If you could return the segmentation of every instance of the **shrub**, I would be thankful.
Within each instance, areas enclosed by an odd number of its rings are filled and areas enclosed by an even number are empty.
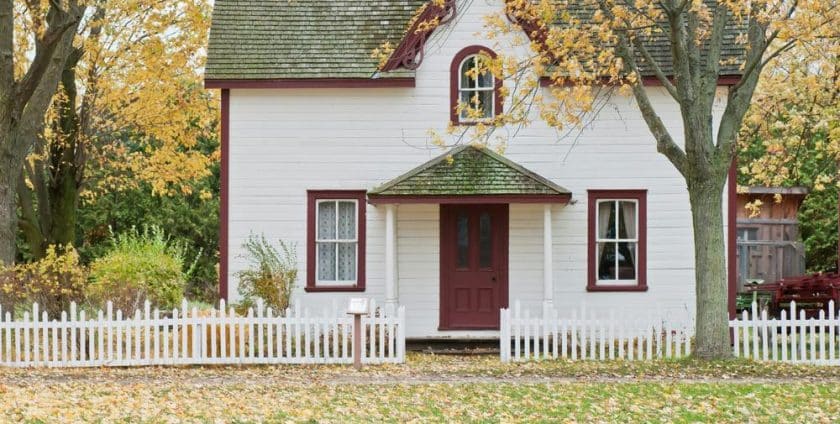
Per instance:
[[[56,318],[64,311],[68,309],[71,302],[82,302],[85,297],[85,291],[87,284],[87,271],[79,262],[79,255],[71,244],[63,248],[51,245],[47,249],[45,257],[35,262],[7,267],[0,266],[0,297],[4,311],[14,312],[16,308],[27,308],[37,301],[42,311],[46,311],[51,318]]]
[[[146,300],[163,309],[170,309],[179,305],[183,297],[189,270],[185,271],[185,249],[183,245],[171,242],[160,227],[150,225],[141,232],[135,229],[112,238],[112,246],[105,255],[95,260],[91,266],[91,277],[90,296],[101,304],[109,300],[113,302],[115,307],[129,313],[141,307]]]
[[[270,244],[263,235],[258,236],[251,234],[242,246],[246,253],[245,257],[249,263],[249,267],[236,274],[239,280],[239,293],[243,299],[243,306],[247,307],[253,304],[257,298],[262,299],[266,304],[279,312],[284,311],[289,305],[291,294],[298,275],[296,250],[294,245],[290,245],[281,240],[279,242],[279,250]]]

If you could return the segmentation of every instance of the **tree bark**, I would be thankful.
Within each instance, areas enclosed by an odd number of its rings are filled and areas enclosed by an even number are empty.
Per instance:
[[[18,198],[18,182],[23,170],[24,162],[44,124],[44,116],[55,93],[84,9],[79,7],[75,1],[52,3],[47,14],[48,29],[36,38],[34,58],[29,68],[20,81],[14,81],[13,28],[12,0],[0,0],[0,262],[8,264],[14,263],[16,255],[15,245],[18,228],[18,219],[16,207]]]
[[[0,147],[3,151],[0,151],[0,264],[13,264],[15,257],[15,245],[17,225],[16,202],[16,195],[17,177],[14,176],[13,170],[17,168],[14,164],[5,148]],[[0,134],[0,146],[5,146],[6,141],[2,139],[9,137],[9,134],[4,135]]]
[[[712,178],[701,179],[687,178],[692,215],[692,222],[694,235],[696,302],[696,347],[694,353],[697,357],[704,359],[719,359],[731,356],[729,337],[727,299],[728,294],[723,223],[723,186],[727,176],[716,175]]]

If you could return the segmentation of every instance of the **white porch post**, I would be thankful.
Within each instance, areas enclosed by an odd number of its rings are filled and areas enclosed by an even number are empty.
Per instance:
[[[553,308],[553,296],[554,292],[553,281],[553,247],[552,224],[552,210],[550,204],[544,205],[543,222],[543,248],[544,252],[543,263],[543,277],[544,309],[549,309]]]
[[[387,204],[385,207],[385,219],[386,223],[385,234],[385,286],[386,308],[391,311],[396,311],[398,304],[398,284],[397,243],[397,206],[393,204]]]

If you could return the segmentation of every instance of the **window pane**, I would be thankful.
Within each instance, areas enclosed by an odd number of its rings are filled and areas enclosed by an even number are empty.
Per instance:
[[[352,202],[343,201],[339,203],[338,239],[351,240],[356,239],[356,204]]]
[[[320,202],[318,205],[318,239],[323,240],[335,239],[336,233],[336,202]]]
[[[469,265],[469,220],[467,215],[459,215],[457,219],[457,268],[467,268]]]
[[[336,280],[336,243],[317,243],[318,257],[318,280],[323,281],[332,281]]]
[[[338,246],[338,280],[347,281],[355,281],[356,277],[356,243],[340,243]]]
[[[622,201],[618,203],[620,212],[618,219],[619,221],[619,238],[626,239],[636,239],[636,202]]]
[[[479,222],[479,262],[481,268],[487,268],[492,267],[492,225],[490,214],[485,212],[480,215]]]
[[[613,242],[607,242],[603,243],[597,243],[598,255],[598,280],[612,280],[616,279],[615,268],[615,250],[616,244]]]
[[[477,86],[480,88],[492,88],[494,85],[494,75],[486,68],[480,68],[478,76]],[[483,61],[479,59],[479,65],[482,66]]]
[[[635,267],[636,259],[636,242],[622,242],[618,244],[618,264],[619,268],[618,273],[618,278],[621,280],[636,280],[636,271]]]
[[[475,108],[473,103],[472,98],[475,92],[467,91],[462,91],[460,94],[459,107],[463,108],[461,109],[460,118],[465,119],[469,118],[470,114],[469,108]]]
[[[614,213],[615,209],[615,201],[604,201],[599,203],[598,204],[598,238],[603,239],[614,239],[616,234],[615,227],[615,217]]]
[[[477,104],[475,108],[482,111],[481,118],[492,118],[493,116],[494,90],[488,90],[486,91],[481,91],[477,92],[478,96],[478,100]]]
[[[476,88],[475,71],[475,56],[471,56],[462,63],[461,68],[461,88]]]

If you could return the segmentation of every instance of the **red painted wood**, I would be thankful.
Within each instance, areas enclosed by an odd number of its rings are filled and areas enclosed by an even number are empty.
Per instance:
[[[375,205],[378,204],[508,204],[512,203],[543,204],[547,203],[558,204],[568,204],[571,199],[571,194],[559,194],[555,195],[457,195],[435,196],[413,195],[392,195],[384,196],[368,195],[368,202]]]
[[[499,330],[499,310],[508,306],[509,299],[508,276],[509,210],[506,204],[482,205],[442,205],[440,209],[440,253],[440,330]],[[492,257],[488,267],[482,267],[480,261],[479,218],[482,213],[489,214],[491,222]],[[457,241],[458,237],[457,222],[459,216],[467,217],[468,221],[468,234],[467,265],[459,267]]]
[[[728,180],[727,207],[727,236],[728,240],[727,253],[728,259],[727,263],[728,295],[728,303],[729,319],[736,319],[737,277],[737,172],[737,158],[734,158],[731,166],[729,170]]]
[[[460,122],[457,108],[459,101],[459,94],[458,87],[460,76],[460,65],[463,60],[469,56],[474,54],[483,53],[494,59],[498,56],[494,51],[486,47],[477,45],[473,45],[464,48],[455,55],[452,61],[450,69],[450,122],[456,125],[475,125],[477,122]],[[503,101],[500,91],[503,85],[503,78],[495,78],[495,115],[503,113]]]
[[[307,272],[305,292],[364,292],[366,282],[366,204],[365,199],[366,191],[362,190],[307,190],[307,227],[306,268]],[[332,286],[316,285],[316,201],[322,199],[331,199],[335,200],[346,199],[353,199],[358,201],[357,220],[358,241],[357,256],[358,265],[357,270],[357,284],[353,286]]]
[[[381,67],[381,71],[387,72],[402,68],[412,70],[419,68],[425,56],[425,45],[427,40],[435,30],[455,18],[456,14],[456,0],[445,0],[441,5],[436,2],[427,3],[422,13],[415,18],[413,23],[408,29],[400,42],[391,54],[386,63]],[[421,28],[421,26],[433,21],[437,21],[437,25],[429,28]]]
[[[264,88],[281,89],[304,88],[372,88],[395,87],[415,87],[415,80],[411,77],[401,77],[399,78],[312,78],[288,79],[205,79],[205,88],[212,89],[216,88],[227,89],[247,89]]]
[[[220,210],[219,217],[220,221],[219,230],[219,298],[229,300],[228,293],[228,275],[229,263],[228,259],[229,251],[229,155],[230,151],[229,134],[230,96],[229,90],[223,89],[221,92],[221,104],[220,111],[221,115],[220,124],[221,135],[220,148],[221,159],[220,168]]]
[[[647,190],[588,190],[588,199],[587,228],[588,235],[587,252],[587,291],[592,292],[635,292],[648,290],[646,275],[647,227],[647,209],[646,200]],[[638,234],[637,285],[611,285],[597,284],[596,265],[597,258],[596,249],[596,205],[598,199],[634,199],[638,201],[638,218],[639,222],[637,230]]]

